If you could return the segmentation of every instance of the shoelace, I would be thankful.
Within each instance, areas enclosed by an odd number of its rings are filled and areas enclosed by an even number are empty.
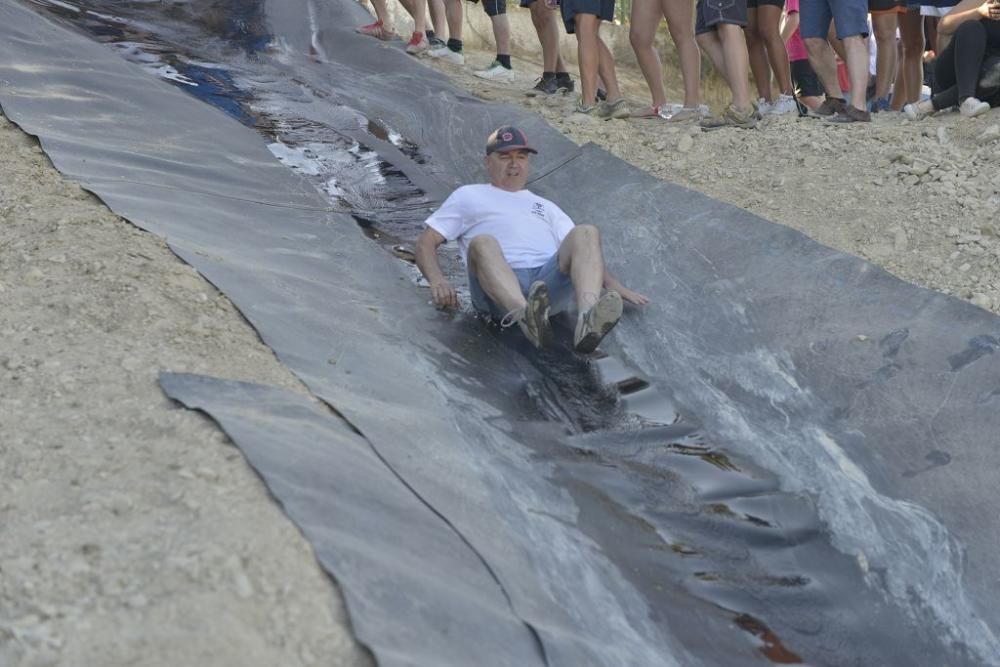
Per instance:
[[[506,314],[503,317],[500,321],[500,325],[501,329],[506,329],[519,322],[523,318],[525,310],[524,308],[519,308],[510,311]]]

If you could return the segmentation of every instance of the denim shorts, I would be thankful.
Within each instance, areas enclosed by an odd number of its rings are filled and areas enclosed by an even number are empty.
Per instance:
[[[695,34],[699,35],[714,31],[719,24],[731,24],[746,27],[748,23],[748,9],[747,0],[698,0],[696,7]]]
[[[539,280],[544,281],[548,288],[550,300],[550,313],[555,314],[564,311],[571,305],[574,294],[574,290],[569,276],[560,271],[557,252],[543,266],[532,268],[512,269],[519,282],[522,294],[526,296],[532,283]],[[468,275],[471,300],[474,307],[478,312],[497,320],[502,319],[507,313],[490,300],[471,271]]]
[[[837,39],[859,36],[866,37],[869,33],[868,20],[868,0],[800,0],[800,30],[802,38],[827,38],[831,19],[834,21]]]

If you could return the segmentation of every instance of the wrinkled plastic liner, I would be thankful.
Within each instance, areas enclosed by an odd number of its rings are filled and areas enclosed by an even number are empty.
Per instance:
[[[203,36],[219,83],[207,105],[113,52],[9,0],[0,0],[0,103],[9,117],[37,137],[53,163],[130,221],[161,236],[233,301],[279,358],[357,432],[353,437],[330,414],[269,390],[188,378],[164,381],[170,394],[212,413],[243,449],[295,520],[312,538],[319,558],[342,581],[357,634],[383,664],[728,665],[779,663],[996,665],[998,513],[993,508],[1000,422],[998,318],[960,301],[906,285],[876,268],[722,203],[651,178],[592,146],[578,148],[531,114],[470,98],[397,48],[350,33],[367,16],[354,3],[272,2],[243,9],[258,20],[275,53],[218,28],[214,6],[191,3],[161,22],[154,7],[142,16],[145,31]],[[649,309],[628,313],[597,361],[578,358],[561,346],[540,355],[474,319],[434,312],[407,266],[362,235],[356,217],[411,234],[414,219],[457,184],[480,180],[483,136],[507,121],[523,126],[541,151],[534,190],[557,201],[577,221],[600,225],[609,263],[624,280],[654,297]],[[301,128],[339,128],[342,152],[372,151],[387,190],[325,187],[275,160],[248,118],[249,100],[268,100],[270,118],[308,119]],[[346,498],[394,499],[384,513],[330,515]],[[377,210],[403,182],[413,186],[388,214]],[[293,450],[286,443],[325,442],[322,451]]]

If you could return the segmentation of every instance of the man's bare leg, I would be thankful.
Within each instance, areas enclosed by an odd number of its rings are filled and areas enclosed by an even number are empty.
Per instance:
[[[444,41],[447,24],[444,0],[427,0],[427,3],[430,16],[430,21],[436,37]]]
[[[599,300],[604,281],[605,269],[599,231],[594,225],[576,225],[559,247],[559,267],[561,272],[570,276],[576,295],[578,311],[583,314]]]
[[[498,15],[490,17],[494,36],[497,48],[497,54],[504,55],[511,55],[511,32],[508,18],[506,14],[498,14]]]
[[[810,63],[826,92],[827,97],[843,99],[844,95],[840,87],[833,50],[828,41],[822,38],[804,38]]]
[[[869,74],[869,54],[865,40],[861,35],[849,36],[843,40],[847,58],[847,65],[851,89],[851,104],[857,109],[866,110],[866,93]]]
[[[480,235],[471,240],[468,254],[469,268],[490,300],[503,310],[507,312],[523,309],[527,303],[521,291],[519,282],[503,255],[500,245],[491,235]]]
[[[537,34],[542,50],[544,72],[567,72],[559,51],[559,34],[557,22],[554,18],[554,11],[547,6],[543,0],[535,0],[530,6],[531,19]]]

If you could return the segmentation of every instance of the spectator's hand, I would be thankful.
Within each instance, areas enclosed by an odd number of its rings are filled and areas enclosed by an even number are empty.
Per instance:
[[[979,6],[979,13],[984,19],[995,20],[1000,20],[1000,3],[993,2],[992,0],[988,0]]]
[[[459,307],[457,292],[455,288],[446,280],[433,283],[430,285],[433,301],[436,307],[443,309]]]
[[[627,288],[622,287],[618,291],[623,300],[635,305],[645,305],[649,303],[649,299],[644,295]]]
[[[559,8],[560,0],[544,0],[545,6],[551,10],[555,10]]]

